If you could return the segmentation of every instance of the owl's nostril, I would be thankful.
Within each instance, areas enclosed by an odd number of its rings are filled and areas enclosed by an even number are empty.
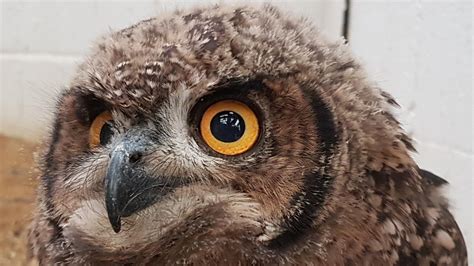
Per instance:
[[[137,152],[134,153],[130,155],[129,160],[130,163],[135,163],[139,160],[141,159],[142,155],[142,153],[137,151]]]

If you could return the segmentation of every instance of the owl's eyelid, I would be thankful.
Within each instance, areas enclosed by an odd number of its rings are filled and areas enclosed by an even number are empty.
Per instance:
[[[264,94],[267,88],[262,79],[256,79],[240,78],[238,79],[230,79],[219,83],[209,88],[204,95],[203,94],[191,109],[190,116],[191,120],[200,120],[205,110],[211,105],[222,100],[235,100],[243,102],[251,108],[256,114],[259,121],[263,121],[263,111],[261,106],[260,106],[253,100],[249,96],[252,92],[256,92],[260,94]]]
[[[252,91],[261,92],[266,86],[261,79],[237,78],[233,79],[229,79],[211,86],[201,98],[204,98],[214,96],[221,94],[236,95],[241,95],[243,96],[248,94]]]
[[[103,100],[90,93],[85,93],[76,88],[71,89],[73,90],[67,92],[63,97],[73,96],[75,104],[73,106],[75,110],[75,115],[79,121],[80,121],[84,124],[92,124],[95,118],[105,111],[110,110],[110,106]]]

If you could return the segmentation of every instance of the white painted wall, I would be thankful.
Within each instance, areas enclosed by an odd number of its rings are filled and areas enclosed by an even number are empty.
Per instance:
[[[428,169],[450,181],[449,195],[452,200],[452,208],[470,248],[471,263],[474,263],[473,220],[473,167],[474,163],[473,144],[473,63],[472,50],[473,46],[472,1],[381,1],[353,0],[350,30],[350,43],[355,53],[365,64],[371,77],[377,81],[380,86],[394,95],[401,105],[400,115],[407,130],[417,142],[416,146],[419,152],[415,157],[422,168]]]
[[[472,238],[473,188],[473,151],[472,76],[472,5],[470,1],[450,0],[427,1],[417,0],[410,1],[352,0],[350,39],[351,45],[357,56],[366,63],[370,76],[398,99],[402,106],[400,114],[408,130],[418,142],[417,146],[419,153],[416,157],[421,166],[447,178],[451,184],[450,194],[453,201],[453,209],[470,246],[470,255],[474,254]],[[0,1],[0,133],[28,138],[36,138],[45,133],[53,106],[52,100],[59,89],[66,86],[76,66],[97,36],[178,7],[188,7],[197,3],[236,2],[229,0],[223,1],[211,0],[206,1],[192,0],[168,1],[164,0],[130,1],[105,1],[90,0],[86,1]],[[298,0],[294,1],[270,1],[285,9],[310,18],[331,37],[335,38],[340,35],[344,0]],[[263,0],[239,2],[263,2]]]

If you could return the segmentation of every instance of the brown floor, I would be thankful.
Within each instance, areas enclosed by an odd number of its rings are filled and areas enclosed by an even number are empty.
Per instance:
[[[38,146],[18,139],[10,138],[0,135],[0,265],[25,265],[29,264],[27,257],[26,240],[27,231],[26,229],[30,220],[32,210],[35,196],[36,182],[36,174],[33,158]]]

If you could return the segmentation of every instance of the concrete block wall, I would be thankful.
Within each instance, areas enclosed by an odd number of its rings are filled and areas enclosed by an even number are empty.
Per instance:
[[[472,220],[473,206],[473,128],[472,15],[472,3],[468,0],[438,1],[406,0],[392,1],[362,0],[351,0],[350,44],[355,53],[366,65],[370,76],[397,98],[402,106],[399,114],[407,129],[417,141],[418,152],[415,156],[420,165],[446,178],[451,184],[449,194],[453,201],[453,209],[470,246],[470,253],[474,255],[472,237],[474,225]],[[0,2],[0,133],[32,139],[36,139],[45,133],[54,105],[54,97],[60,89],[66,87],[72,74],[93,41],[99,36],[141,20],[178,7],[189,7],[200,3],[235,2],[230,0],[214,1],[184,0],[176,1],[156,0],[134,1],[4,1]],[[334,39],[341,35],[344,0],[299,0],[295,1],[270,1],[298,15],[303,15],[311,19],[329,36]],[[246,3],[264,2],[264,0],[240,1]]]
[[[455,215],[469,245],[471,258],[474,254],[473,229],[473,184],[474,180],[473,127],[473,61],[472,1],[374,1],[352,0],[350,27],[350,44],[357,57],[366,65],[369,75],[383,88],[392,94],[402,106],[398,113],[406,129],[415,140],[418,153],[414,155],[421,168],[428,169],[449,181],[448,195],[452,202],[452,210]]]

